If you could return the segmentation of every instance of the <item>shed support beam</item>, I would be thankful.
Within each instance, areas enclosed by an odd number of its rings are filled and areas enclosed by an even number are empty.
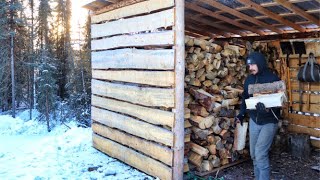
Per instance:
[[[263,14],[267,15],[269,17],[282,23],[299,31],[300,32],[305,32],[306,30],[305,28],[290,21],[285,19],[278,15],[270,11],[256,3],[251,1],[252,0],[236,0],[243,4],[248,5],[256,11]]]
[[[307,13],[303,10],[291,3],[287,1],[281,0],[274,0],[278,3],[284,7],[289,9],[295,13],[312,22],[319,26],[320,26],[320,21],[316,19],[316,18],[311,15]]]
[[[213,7],[214,7],[229,13],[242,19],[260,26],[263,27],[264,27],[279,34],[283,33],[283,31],[270,25],[256,19],[240,12],[234,9],[229,7],[222,4],[217,1],[207,0],[200,0],[200,2],[203,2],[212,6]]]
[[[248,31],[254,32],[260,35],[264,35],[265,33],[263,31],[259,30],[256,29],[240,23],[234,20],[218,14],[216,13],[201,7],[192,3],[187,3],[186,1],[186,8],[190,9],[197,12],[204,14],[208,16],[210,16],[216,19],[219,19],[235,26],[237,26],[243,29],[250,30]]]
[[[173,128],[174,138],[173,150],[174,152],[173,165],[173,169],[172,174],[174,180],[179,180],[183,179],[183,171],[184,163],[183,165],[184,155],[184,88],[185,66],[185,43],[184,45],[185,36],[184,32],[185,28],[185,0],[175,0],[175,24],[174,28],[175,36],[175,47],[174,45],[175,51],[175,105],[174,109],[175,117],[175,123]]]

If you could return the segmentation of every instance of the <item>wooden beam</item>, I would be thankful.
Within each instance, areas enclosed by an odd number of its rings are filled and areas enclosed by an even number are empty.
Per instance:
[[[117,9],[128,6],[134,4],[145,1],[147,0],[127,0],[125,1],[121,1],[117,3],[107,6],[104,7],[99,9],[100,10],[95,11],[94,14],[100,14],[106,12],[111,11],[115,9]]]
[[[197,12],[207,15],[216,19],[219,19],[235,26],[239,27],[243,29],[249,30],[256,33],[260,35],[264,35],[265,33],[263,31],[259,30],[256,29],[240,23],[234,20],[218,14],[216,13],[201,7],[192,3],[186,3],[186,8],[190,9]]]
[[[174,180],[178,180],[183,179],[184,162],[184,89],[185,67],[185,36],[184,32],[185,26],[185,0],[175,0],[175,42],[174,46],[175,50],[175,89],[174,106],[173,110],[175,114],[175,124],[173,128],[174,140],[173,147],[174,153],[172,175]]]
[[[93,123],[92,125],[92,129],[95,133],[112,140],[121,144],[129,147],[144,153],[145,154],[150,156],[155,159],[159,160],[164,163],[170,166],[172,166],[173,153],[173,150],[168,148],[169,147],[162,146],[156,143],[152,142],[146,140],[126,133],[97,123]]]
[[[233,39],[240,39],[250,41],[256,41],[269,40],[292,39],[296,39],[313,38],[320,38],[320,31],[316,31],[314,32],[308,32],[300,33],[302,32],[296,33],[289,33],[273,35],[259,36],[251,36],[241,37],[223,38],[217,38],[214,40],[219,41],[229,41]]]
[[[304,18],[314,23],[319,26],[320,26],[320,21],[311,15],[307,13],[303,10],[291,3],[287,1],[281,0],[274,0],[278,3],[284,7],[291,10],[292,11],[298,15],[303,17]]]
[[[289,123],[291,124],[304,126],[312,128],[320,128],[320,117],[314,116],[309,116],[297,114],[289,113],[288,115]]]
[[[266,3],[261,3],[260,6],[265,7],[270,7],[278,5],[276,2],[268,2]],[[287,0],[291,3],[297,3],[304,2],[313,1],[311,0]],[[246,10],[252,8],[249,6],[245,6],[236,8],[234,8],[238,11]],[[224,13],[224,11],[220,11],[217,13]]]
[[[252,0],[236,0],[244,4],[249,5],[251,8],[258,12],[266,15],[272,19],[274,19],[288,26],[293,28],[294,29],[298,30],[300,32],[305,32],[306,30],[305,28],[290,21],[285,19],[278,15],[270,11],[256,3],[251,1]]]
[[[92,79],[92,93],[97,95],[104,96],[116,99],[146,106],[153,107],[151,106],[162,107],[174,107],[174,89],[161,88],[145,87],[140,87],[135,85],[131,85],[114,83],[106,82],[98,80]]]
[[[188,26],[185,26],[185,29],[191,32],[196,32],[194,33],[201,34],[203,36],[208,36],[212,38],[214,38],[217,36],[213,34],[212,33],[206,32],[203,31],[198,29],[191,26],[192,27]]]
[[[120,7],[111,11],[106,12],[99,14],[93,14],[91,17],[91,23],[97,23],[105,21],[107,21],[129,17],[142,14],[149,13],[170,7],[173,7],[174,3],[172,0],[149,0],[147,1],[143,0],[143,2],[136,3],[127,5],[127,6]],[[121,1],[124,2],[130,2],[130,0],[128,1]],[[109,7],[111,6],[106,6]]]
[[[173,45],[174,36],[174,32],[170,30],[171,31],[166,31],[147,33],[129,35],[125,35],[115,36],[107,38],[101,39],[92,40],[91,43],[92,50],[104,50],[117,48],[126,47],[132,47],[153,46],[151,45],[158,46],[169,46]]]
[[[293,125],[289,125],[288,127],[288,131],[291,132],[300,133],[307,134],[311,136],[318,137],[320,137],[320,130],[317,130],[313,128],[310,128],[302,126]]]
[[[213,29],[205,25],[200,25],[196,22],[193,22],[196,20],[191,20],[187,19],[185,23],[186,23],[186,27],[191,27],[193,29],[205,32],[212,32],[212,33],[220,35],[226,37],[231,37],[228,33],[224,32],[219,29]]]
[[[137,152],[132,149],[127,147],[108,139],[103,137],[96,134],[92,134],[93,140],[93,146],[99,150],[109,155],[110,156],[120,160],[121,161],[149,174],[153,176],[159,177],[161,179],[172,179],[172,172],[171,168],[164,164],[160,162],[142,154]]]
[[[174,113],[172,112],[162,110],[153,108],[146,107],[129,103],[125,102],[98,96],[92,95],[91,98],[91,105],[96,107],[100,107],[114,112],[117,112],[128,115],[138,118],[143,121],[156,125],[159,125],[168,126],[172,128],[174,124]]]
[[[149,85],[155,86],[168,87],[172,87],[174,84],[174,72],[170,71],[145,71],[127,70],[113,71],[115,70],[110,71],[102,70],[92,70],[92,78],[97,79],[112,81],[116,81],[133,83]]]
[[[193,15],[189,14],[187,15],[187,19],[190,19],[204,24],[218,29],[231,32],[238,35],[245,36],[246,34],[240,31],[235,30],[223,25],[220,25],[216,24],[213,22],[200,17],[194,17]]]
[[[98,10],[100,8],[107,6],[109,3],[104,0],[96,0],[83,6],[82,7],[93,11]]]
[[[120,49],[104,51],[92,52],[92,69],[142,69],[163,70],[174,70],[174,50],[170,49],[148,50],[136,49],[130,48],[125,49]]]
[[[132,33],[136,33],[148,31],[152,31],[159,28],[165,27],[169,27],[173,25],[174,17],[174,10],[172,9],[168,9],[170,10],[165,10],[160,12],[144,15],[146,16],[140,16],[126,19],[122,19],[114,21],[104,23],[100,24],[92,24],[91,27],[91,38],[96,38],[109,36],[116,35]]]
[[[138,120],[131,117],[116,113],[106,110],[94,107],[92,107],[92,115],[91,117],[93,122],[98,122],[112,128],[115,128],[130,134],[136,136],[152,141],[153,141],[164,144],[168,146],[172,147],[174,142],[174,134],[169,130],[141,121]]]
[[[213,7],[220,9],[231,14],[249,22],[256,24],[262,27],[266,28],[270,30],[278,33],[279,34],[283,33],[283,31],[270,25],[256,19],[252,17],[238,11],[234,9],[229,7],[222,4],[217,1],[207,0],[200,0],[200,1],[210,5]]]

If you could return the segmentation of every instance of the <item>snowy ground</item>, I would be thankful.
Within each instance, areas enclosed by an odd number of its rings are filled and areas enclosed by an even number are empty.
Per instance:
[[[8,115],[0,115],[0,179],[21,179],[25,180],[60,179],[114,179],[153,179],[153,178],[102,153],[93,148],[91,141],[92,137],[90,128],[81,128],[76,126],[76,123],[66,123],[71,129],[63,125],[55,127],[50,133],[47,132],[45,123],[41,123],[36,120],[27,120],[28,115],[28,111],[20,113],[15,119]]]

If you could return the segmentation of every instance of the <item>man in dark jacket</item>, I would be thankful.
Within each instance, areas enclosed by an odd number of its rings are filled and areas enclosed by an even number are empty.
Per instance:
[[[256,180],[270,180],[270,170],[269,157],[268,153],[272,143],[275,134],[277,130],[278,117],[280,117],[280,108],[270,108],[266,109],[263,103],[257,103],[255,110],[246,110],[245,100],[254,95],[248,93],[248,88],[249,84],[258,84],[275,82],[281,80],[267,68],[267,63],[265,58],[262,53],[257,52],[253,52],[248,56],[247,61],[248,67],[249,65],[250,74],[245,81],[244,86],[244,91],[242,95],[242,102],[239,115],[236,118],[236,122],[242,124],[246,111],[250,117],[249,127],[250,149],[250,154],[253,161],[254,168],[254,172]]]

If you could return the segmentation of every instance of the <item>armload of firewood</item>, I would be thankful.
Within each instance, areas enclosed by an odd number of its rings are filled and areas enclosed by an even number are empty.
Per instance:
[[[234,139],[234,117],[239,113],[239,106],[241,99],[241,95],[243,91],[243,82],[247,75],[245,62],[241,57],[246,53],[244,48],[237,46],[226,44],[224,46],[216,44],[211,40],[207,40],[204,38],[197,38],[185,37],[185,43],[186,47],[185,52],[186,65],[185,88],[185,132],[186,136],[185,141],[185,153],[190,167],[196,167],[198,171],[209,171],[213,169],[233,162],[244,156],[248,156],[248,149],[238,150],[233,149]],[[185,170],[190,168],[185,166]]]

